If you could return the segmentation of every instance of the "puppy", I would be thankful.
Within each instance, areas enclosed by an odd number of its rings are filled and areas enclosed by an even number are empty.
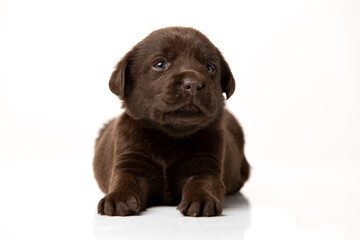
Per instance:
[[[234,117],[224,107],[224,92],[229,99],[235,89],[235,82],[229,66],[217,48],[200,32],[191,28],[172,27],[154,31],[130,50],[117,65],[111,76],[109,84],[110,90],[122,100],[123,114],[107,123],[100,131],[95,147],[93,166],[96,180],[100,188],[106,195],[98,204],[98,213],[102,215],[117,216],[135,215],[150,206],[165,204],[176,206],[184,216],[216,216],[222,213],[224,196],[238,191],[249,177],[250,169],[244,154],[244,138],[242,129]]]

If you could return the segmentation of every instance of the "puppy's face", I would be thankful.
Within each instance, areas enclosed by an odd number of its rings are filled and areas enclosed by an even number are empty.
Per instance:
[[[124,107],[127,113],[135,119],[144,121],[154,127],[162,130],[170,136],[181,137],[190,135],[204,127],[220,117],[224,104],[223,92],[229,99],[235,88],[235,83],[229,67],[216,47],[200,32],[190,28],[166,28],[155,31],[134,47],[118,64],[111,77],[109,85],[112,92],[119,96],[124,102]]]

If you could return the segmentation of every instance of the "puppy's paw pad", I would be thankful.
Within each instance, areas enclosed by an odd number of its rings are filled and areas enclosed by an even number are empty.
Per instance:
[[[138,197],[131,193],[125,192],[115,192],[107,194],[103,199],[101,199],[98,205],[98,213],[102,215],[115,216],[123,216],[134,215],[138,213],[141,209],[141,205],[140,201]]]

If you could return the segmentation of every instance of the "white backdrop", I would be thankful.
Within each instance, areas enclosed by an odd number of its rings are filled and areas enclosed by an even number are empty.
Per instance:
[[[269,236],[268,230],[278,236],[278,231],[292,231],[297,226],[309,229],[326,229],[316,239],[335,239],[338,233],[359,239],[358,221],[359,213],[360,123],[360,0],[313,0],[293,1],[289,0],[219,1],[205,0],[158,1],[138,0],[131,1],[17,0],[0,1],[0,239],[16,236],[20,239],[33,237],[47,239],[68,239],[70,233],[78,239],[87,239],[97,234],[98,239],[104,239],[104,234],[115,230],[115,237],[142,222],[151,227],[162,214],[157,207],[142,218],[114,219],[96,217],[96,203],[102,196],[93,178],[91,169],[94,141],[102,124],[120,113],[120,101],[108,90],[108,80],[117,61],[135,44],[155,29],[170,26],[189,26],[201,30],[222,51],[232,70],[237,86],[234,94],[226,103],[242,124],[246,135],[246,154],[254,173],[242,192],[252,207],[233,204],[251,213],[251,221],[232,208],[225,208],[226,214],[233,217],[193,221],[181,220],[174,209],[165,209],[165,214],[173,214],[173,220],[165,218],[171,226],[167,229],[170,234],[184,234],[183,227],[197,228],[200,235],[211,229],[224,232],[228,229],[245,231],[248,239],[261,239]],[[296,218],[282,219],[284,209],[278,211],[275,205],[288,209]],[[249,231],[246,226],[244,222],[251,222]],[[284,234],[282,239],[295,239]],[[155,232],[163,226],[155,226]],[[147,230],[139,230],[147,236]]]
[[[244,127],[247,141],[246,151],[250,162],[257,163],[304,161],[336,161],[341,158],[341,164],[354,163],[360,159],[360,56],[360,2],[355,0],[341,1],[287,1],[187,1],[171,2],[133,1],[20,1],[1,1],[0,123],[0,147],[1,161],[7,156],[19,155],[48,156],[55,155],[59,157],[80,156],[92,157],[94,139],[101,124],[120,112],[120,103],[108,89],[108,80],[115,64],[130,48],[153,30],[168,26],[191,26],[202,31],[220,48],[231,67],[237,83],[235,95],[228,101],[228,108],[235,113]]]

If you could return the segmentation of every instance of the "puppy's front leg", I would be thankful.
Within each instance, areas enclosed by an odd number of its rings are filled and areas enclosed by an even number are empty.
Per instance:
[[[224,184],[221,177],[221,169],[218,168],[218,163],[214,162],[211,164],[211,159],[207,160],[203,159],[203,161],[193,164],[196,160],[188,161],[192,165],[192,175],[185,178],[185,183],[183,187],[182,194],[182,199],[180,203],[177,208],[183,215],[188,216],[192,216],[196,217],[201,216],[217,216],[221,215],[223,207],[223,203],[225,195],[225,189]],[[204,166],[205,163],[208,169],[202,169],[201,166]]]
[[[117,216],[124,216],[136,214],[145,209],[148,201],[150,189],[148,180],[145,171],[153,167],[149,165],[148,161],[134,158],[128,158],[125,156],[119,156],[113,167],[107,195],[102,199],[100,201],[98,205],[98,213],[102,215]],[[134,156],[136,154],[130,154]]]
[[[220,179],[215,179],[211,176],[194,176],[189,178],[184,186],[183,190],[181,203],[177,207],[183,215],[196,217],[201,216],[217,216],[221,215],[223,207],[223,202],[225,194],[225,189],[223,183],[218,180]]]

